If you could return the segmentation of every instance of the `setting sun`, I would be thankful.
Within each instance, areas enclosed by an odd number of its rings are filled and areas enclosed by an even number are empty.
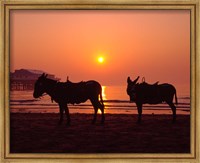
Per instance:
[[[98,57],[98,61],[99,63],[103,63],[104,62],[104,58],[102,57]]]

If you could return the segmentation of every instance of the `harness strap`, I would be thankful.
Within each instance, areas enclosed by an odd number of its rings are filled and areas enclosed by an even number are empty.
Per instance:
[[[54,92],[56,88],[58,83],[60,82],[56,81],[55,86],[53,88]],[[51,97],[51,98],[52,104],[54,100],[55,101],[53,97]]]

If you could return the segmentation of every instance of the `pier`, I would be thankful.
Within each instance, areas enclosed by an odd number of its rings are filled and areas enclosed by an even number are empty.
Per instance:
[[[13,91],[19,91],[32,90],[34,89],[34,85],[39,76],[41,76],[41,74],[46,73],[46,72],[39,70],[19,69],[21,70],[14,70],[16,71],[12,73],[11,71],[10,76],[10,90]],[[52,74],[48,74],[48,78],[59,81],[61,79],[54,77],[56,76]]]

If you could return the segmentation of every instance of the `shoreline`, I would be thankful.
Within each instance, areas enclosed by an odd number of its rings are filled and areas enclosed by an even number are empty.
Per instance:
[[[59,107],[57,106],[50,106],[52,107],[46,106],[28,106],[30,107],[24,106],[10,106],[10,112],[13,113],[59,113]],[[105,107],[105,114],[138,114],[137,109],[134,105],[133,107],[125,107],[127,108],[121,107]],[[143,114],[157,114],[155,115],[162,114],[166,114],[171,115],[172,113],[171,109],[168,107],[157,107],[155,108],[154,106],[150,107],[145,107],[144,105],[143,110]],[[68,106],[70,114],[74,114],[78,113],[83,114],[94,114],[94,109],[89,107],[77,106]],[[182,107],[181,108],[177,108],[177,114],[186,115],[190,115],[190,109]],[[99,115],[101,113],[99,109],[98,112]]]
[[[83,153],[87,154],[92,153],[190,153],[190,115],[177,115],[177,121],[174,125],[172,122],[172,116],[160,114],[161,115],[150,115],[144,114],[142,117],[142,123],[137,125],[137,115],[125,114],[106,114],[105,125],[100,125],[101,115],[98,113],[96,124],[92,125],[91,122],[93,118],[93,114],[85,114],[75,113],[71,114],[71,125],[66,127],[66,117],[61,125],[57,125],[59,118],[59,114],[55,113],[10,113],[10,144],[11,153]]]

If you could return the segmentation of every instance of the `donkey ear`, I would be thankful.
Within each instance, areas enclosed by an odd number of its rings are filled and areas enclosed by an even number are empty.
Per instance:
[[[136,84],[139,78],[139,76],[132,82],[135,84]]]
[[[127,79],[127,83],[131,83],[132,82],[129,76]]]
[[[47,74],[43,77],[47,78],[48,74]]]

